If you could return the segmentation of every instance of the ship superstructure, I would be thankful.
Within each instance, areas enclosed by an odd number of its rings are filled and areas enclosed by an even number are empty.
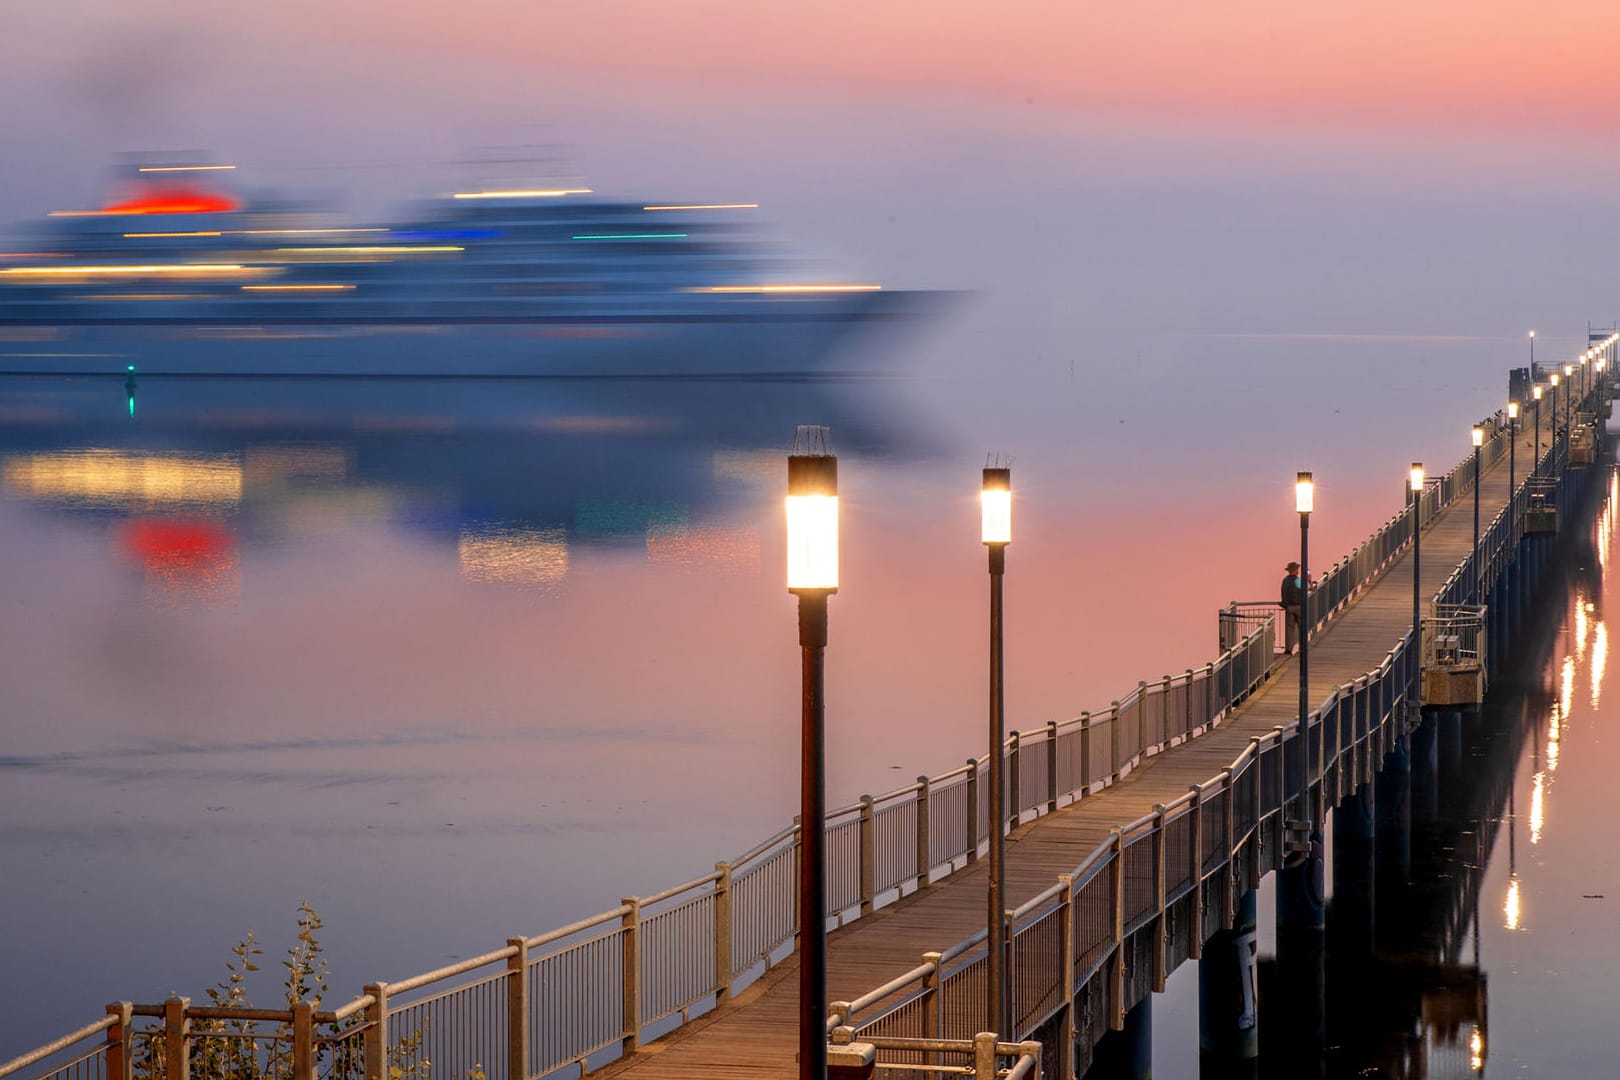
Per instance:
[[[760,239],[753,204],[607,202],[584,188],[525,188],[464,192],[420,206],[404,225],[345,225],[294,206],[244,202],[195,180],[164,177],[159,184],[141,183],[98,210],[57,212],[18,249],[0,254],[0,373],[104,373],[137,366],[142,373],[349,375],[807,375],[841,370],[835,347],[853,327],[916,313],[919,295],[883,291],[877,284],[800,280],[793,260]]]

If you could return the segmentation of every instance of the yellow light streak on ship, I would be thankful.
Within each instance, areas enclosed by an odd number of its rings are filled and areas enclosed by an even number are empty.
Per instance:
[[[451,198],[460,199],[492,199],[546,197],[559,197],[574,194],[592,193],[592,189],[584,188],[573,189],[561,188],[559,189],[520,189],[454,193]]]
[[[332,292],[353,290],[356,286],[349,284],[284,284],[282,285],[245,285],[240,288],[245,291],[274,292]]]
[[[31,498],[123,506],[194,504],[211,505],[233,504],[241,501],[242,469],[236,457],[225,455],[147,455],[109,450],[84,450],[11,456],[0,463],[0,483],[10,492]]]
[[[704,210],[739,209],[752,209],[760,207],[757,203],[738,203],[734,204],[701,204],[679,205],[651,205],[642,207],[644,211],[681,211]]]
[[[200,275],[236,273],[249,269],[239,264],[126,264],[128,265],[51,266],[0,268],[0,275],[51,275],[55,276],[78,275],[180,274],[195,274]]]
[[[216,165],[161,166],[147,166],[139,167],[138,171],[142,173],[195,172],[210,171],[228,171],[235,170],[237,166],[233,164],[220,164]]]
[[[143,232],[123,233],[124,238],[159,238],[182,237],[218,237],[222,235],[220,231],[182,231],[180,232]]]
[[[800,293],[842,293],[880,291],[883,287],[878,284],[806,284],[800,285],[722,286],[689,288],[683,291],[698,293],[724,294],[779,293],[791,294]]]

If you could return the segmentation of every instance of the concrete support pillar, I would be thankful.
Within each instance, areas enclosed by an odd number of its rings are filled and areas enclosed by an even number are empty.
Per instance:
[[[1149,994],[1126,1013],[1123,1026],[1119,1031],[1107,1031],[1094,1050],[1091,1064],[1084,1075],[1085,1080],[1152,1080],[1152,1007],[1153,995]]]
[[[1257,892],[1251,889],[1242,894],[1237,904],[1233,929],[1217,932],[1204,944],[1199,969],[1200,1023],[1200,1075],[1207,1080],[1252,1080],[1258,1076],[1259,1043],[1258,1034],[1258,979]]]
[[[1375,906],[1384,915],[1374,925],[1381,945],[1388,941],[1398,941],[1400,926],[1392,916],[1404,902],[1404,894],[1411,874],[1412,788],[1411,752],[1404,739],[1385,757],[1382,770],[1375,780],[1376,837],[1375,842]]]
[[[1267,1025],[1267,1061],[1286,1062],[1285,1074],[1291,1079],[1320,1077],[1324,1073],[1326,992],[1325,893],[1325,864],[1322,834],[1316,833],[1311,836],[1309,853],[1298,865],[1284,867],[1279,873],[1276,908],[1277,927],[1276,1002],[1267,999],[1267,1017],[1275,1022]]]
[[[1422,722],[1410,737],[1411,829],[1413,836],[1420,838],[1433,829],[1439,815],[1438,785],[1438,726],[1435,710],[1424,709]]]
[[[1332,862],[1333,897],[1327,922],[1332,944],[1371,957],[1375,947],[1375,904],[1378,813],[1375,783],[1367,783],[1341,801],[1332,814],[1333,855]]]

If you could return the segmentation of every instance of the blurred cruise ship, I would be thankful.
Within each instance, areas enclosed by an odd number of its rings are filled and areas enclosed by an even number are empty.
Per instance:
[[[890,350],[853,347],[868,329],[918,317],[934,306],[926,293],[885,290],[875,283],[798,279],[795,262],[763,242],[751,220],[755,204],[666,204],[605,201],[578,187],[521,187],[460,192],[423,206],[406,225],[349,227],[300,207],[239,199],[216,182],[231,165],[126,166],[117,195],[98,209],[58,211],[0,257],[0,374],[144,374],[492,376],[800,376],[870,372],[881,369]]]

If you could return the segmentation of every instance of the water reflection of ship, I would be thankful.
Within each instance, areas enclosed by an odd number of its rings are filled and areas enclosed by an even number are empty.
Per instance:
[[[0,489],[10,496],[81,513],[132,518],[169,517],[218,523],[246,545],[353,518],[384,519],[414,535],[453,544],[469,578],[547,582],[565,574],[569,548],[645,544],[650,560],[757,558],[757,543],[726,521],[730,511],[780,483],[780,447],[799,421],[831,424],[841,449],[858,456],[887,456],[914,442],[890,383],[881,381],[713,382],[409,380],[221,381],[158,378],[139,380],[139,413],[132,423],[123,401],[134,402],[138,383],[91,380],[10,380],[0,396]]]

